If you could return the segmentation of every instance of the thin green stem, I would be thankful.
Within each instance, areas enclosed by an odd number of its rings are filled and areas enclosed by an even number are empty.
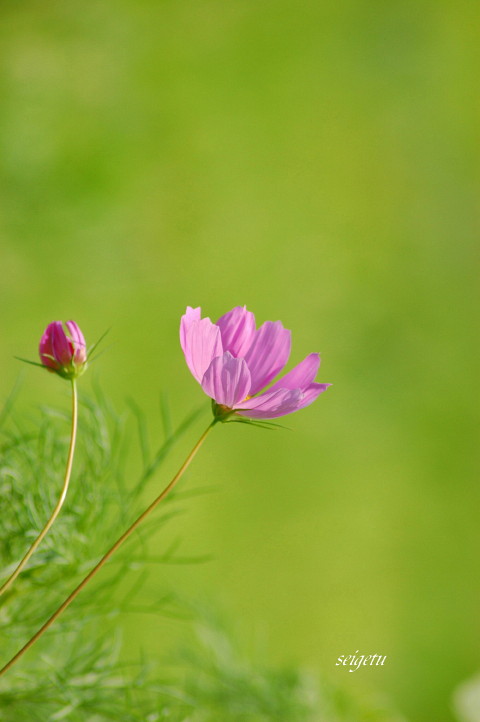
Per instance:
[[[173,489],[188,467],[210,431],[216,423],[216,418],[207,428],[203,433],[177,472],[169,483],[155,499],[119,538],[87,575],[36,633],[24,646],[0,671],[0,677],[11,668],[23,655],[49,628],[63,612],[75,599],[82,590],[120,547],[169,493]]]
[[[0,588],[0,597],[11,587],[41,543],[54,523],[59,514],[67,495],[72,468],[76,442],[78,411],[78,400],[77,389],[75,379],[72,379],[72,418],[70,442],[65,473],[62,487],[60,495],[56,505],[50,517],[44,527],[27,552],[14,571]]]

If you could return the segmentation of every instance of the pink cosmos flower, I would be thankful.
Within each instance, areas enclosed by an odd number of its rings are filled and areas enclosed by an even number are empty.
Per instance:
[[[64,329],[62,321],[55,321],[48,325],[40,341],[39,348],[39,353],[42,365],[68,379],[76,378],[85,370],[87,362],[87,355],[85,339],[78,325],[72,321],[66,321],[67,333]]]
[[[265,390],[287,363],[291,347],[291,332],[283,327],[280,321],[267,321],[257,330],[254,315],[244,307],[235,307],[214,323],[208,318],[201,318],[201,309],[188,307],[180,323],[180,342],[188,367],[205,392],[214,402],[214,413],[217,418],[224,419],[233,414],[258,419],[269,419],[282,416],[306,407],[331,385],[314,382],[320,363],[319,353],[312,353],[290,371]]]

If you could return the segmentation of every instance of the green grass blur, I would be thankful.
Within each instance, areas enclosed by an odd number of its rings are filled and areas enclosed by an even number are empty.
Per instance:
[[[179,589],[222,605],[243,624],[246,637],[266,636],[271,658],[310,667],[359,695],[386,694],[411,721],[449,722],[453,688],[480,667],[478,603],[480,593],[476,409],[478,342],[478,94],[480,5],[468,2],[274,1],[152,0],[88,3],[5,0],[0,10],[0,205],[1,400],[6,397],[20,371],[14,355],[35,358],[39,336],[50,320],[75,318],[91,342],[111,326],[105,353],[92,369],[120,407],[129,395],[147,412],[155,436],[160,427],[157,401],[161,390],[168,392],[176,422],[203,399],[186,367],[178,343],[178,322],[186,304],[199,305],[214,319],[235,305],[246,303],[260,321],[281,319],[293,332],[292,362],[317,349],[324,355],[320,379],[335,384],[313,407],[287,419],[292,431],[265,431],[237,425],[218,428],[193,466],[186,485],[216,485],[216,493],[192,499],[172,532],[181,534],[185,553],[214,553],[211,564],[161,570]],[[27,368],[20,402],[68,405],[68,385]],[[128,628],[131,646],[158,652],[163,628],[147,619]],[[334,660],[357,651],[387,655],[386,666],[349,673]],[[173,471],[195,434],[169,460]]]

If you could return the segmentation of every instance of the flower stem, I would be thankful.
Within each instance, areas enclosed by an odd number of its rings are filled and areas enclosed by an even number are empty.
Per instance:
[[[188,455],[180,468],[170,482],[154,500],[132,524],[119,538],[87,575],[36,633],[24,646],[0,671],[0,676],[7,672],[39,638],[43,635],[62,613],[75,599],[82,590],[118,549],[149,515],[169,493],[173,489],[188,467],[210,431],[216,423],[215,418],[204,432]]]
[[[72,468],[76,442],[78,411],[78,400],[77,389],[75,379],[72,379],[72,418],[70,442],[65,473],[64,479],[60,496],[54,509],[50,517],[42,530],[14,571],[0,588],[0,597],[11,587],[43,540],[54,523],[59,514],[67,495]]]

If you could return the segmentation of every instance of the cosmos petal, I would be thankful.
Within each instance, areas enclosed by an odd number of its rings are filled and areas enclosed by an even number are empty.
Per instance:
[[[187,364],[196,380],[201,383],[204,375],[210,364],[214,358],[223,354],[223,350],[221,338],[220,330],[208,317],[200,320],[195,320],[191,322],[186,333],[185,342],[185,348],[184,352]]]
[[[259,418],[266,419],[273,418],[287,414],[297,409],[303,394],[299,389],[279,389],[274,391],[268,391],[261,395],[252,399],[246,400],[236,407],[236,412],[240,415],[252,418]]]
[[[74,348],[74,363],[81,364],[85,363],[87,359],[85,338],[78,325],[73,321],[67,321],[66,324],[72,340]]]
[[[188,305],[185,314],[182,316],[180,326],[180,341],[183,352],[186,354],[186,336],[189,329],[194,321],[199,321],[201,318],[201,307],[193,308]]]
[[[267,321],[256,331],[251,345],[245,357],[249,368],[252,380],[251,395],[255,394],[266,386],[282,370],[289,358],[291,346],[291,332],[283,327],[280,321],[274,322]]]
[[[54,369],[58,368],[59,364],[54,357],[52,345],[52,338],[53,324],[49,324],[42,336],[39,345],[39,353],[42,364],[50,368]]]
[[[298,409],[304,408],[314,402],[320,394],[326,391],[332,384],[328,383],[312,383],[303,391],[302,398],[299,404]]]
[[[225,351],[229,351],[235,358],[244,358],[252,343],[256,329],[254,314],[248,311],[245,306],[239,306],[234,308],[219,318],[216,324],[220,329],[222,338],[222,344]]]
[[[57,321],[52,323],[51,339],[53,355],[62,366],[66,366],[70,364],[74,351],[73,342],[67,336],[63,328],[63,325],[61,321]]]
[[[204,375],[201,385],[206,394],[212,398],[219,404],[232,408],[239,402],[245,399],[250,390],[251,380],[249,371],[245,360],[234,358],[231,353],[227,351],[221,356],[214,358]]]
[[[302,390],[308,387],[313,381],[318,371],[320,364],[320,357],[318,353],[311,353],[302,361],[284,376],[282,377],[269,389],[270,391],[282,388],[292,389],[297,388]]]

